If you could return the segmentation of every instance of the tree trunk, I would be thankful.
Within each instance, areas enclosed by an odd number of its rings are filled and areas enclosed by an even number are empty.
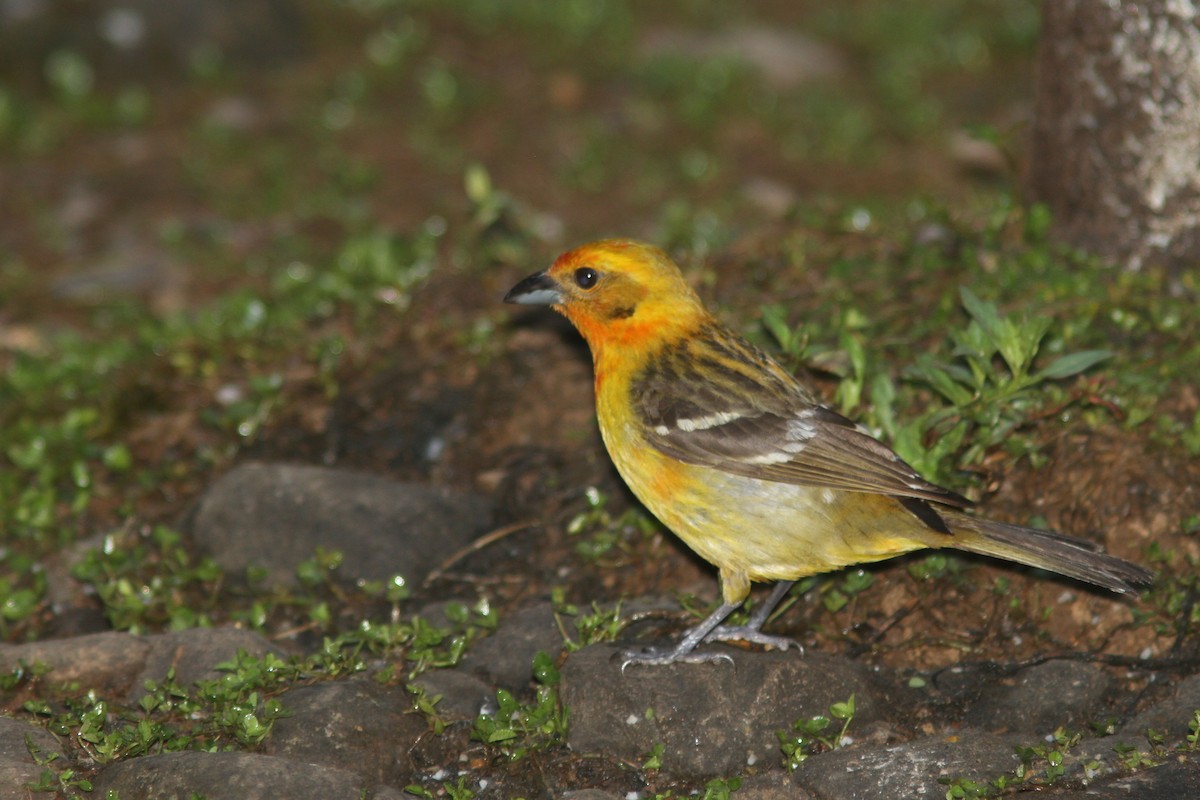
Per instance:
[[[1032,148],[1027,184],[1032,198],[1050,206],[1058,238],[1132,270],[1161,264],[1177,274],[1200,266],[1200,4],[1192,0],[1044,0]]]

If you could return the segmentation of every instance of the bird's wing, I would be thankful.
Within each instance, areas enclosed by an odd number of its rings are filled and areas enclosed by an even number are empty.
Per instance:
[[[641,418],[649,443],[661,452],[686,463],[707,466],[727,472],[763,480],[927,500],[956,507],[966,507],[971,503],[956,493],[926,481],[895,452],[847,418],[814,402],[793,378],[747,343],[736,341],[717,346],[701,345],[649,366],[632,385],[635,412]]]

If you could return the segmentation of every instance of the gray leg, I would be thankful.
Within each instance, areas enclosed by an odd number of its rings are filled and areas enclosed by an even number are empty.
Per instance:
[[[778,582],[764,602],[754,610],[748,623],[742,626],[714,626],[705,637],[705,641],[722,641],[739,640],[785,650],[792,646],[804,652],[798,643],[787,637],[773,636],[763,633],[761,629],[771,614],[793,586],[795,581]]]
[[[726,626],[720,625],[741,603],[723,603],[699,624],[687,631],[675,648],[648,648],[644,650],[626,652],[622,670],[632,664],[662,665],[679,662],[688,663],[714,663],[722,661],[733,662],[729,655],[722,653],[694,652],[698,645],[707,641],[721,641],[740,640],[780,649],[795,647],[802,650],[799,644],[788,638],[768,635],[761,632],[762,626],[790,589],[794,581],[779,582],[764,602],[754,610],[748,623],[743,626]]]

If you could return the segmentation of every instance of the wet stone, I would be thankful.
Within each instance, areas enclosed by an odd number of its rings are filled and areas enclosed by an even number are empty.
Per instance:
[[[888,709],[898,710],[904,704],[883,696],[879,679],[866,665],[847,659],[813,652],[800,658],[795,652],[748,652],[727,648],[732,664],[678,664],[656,667],[632,665],[622,672],[622,649],[614,645],[593,645],[570,655],[563,668],[563,696],[572,716],[567,742],[577,754],[602,753],[636,762],[644,759],[656,745],[663,744],[663,773],[686,778],[707,778],[741,774],[747,766],[779,763],[780,751],[775,731],[789,729],[795,720],[828,714],[829,705],[856,696],[855,725],[866,725],[878,719]]]
[[[377,475],[321,467],[274,464],[241,464],[214,483],[188,517],[195,542],[225,569],[235,574],[255,565],[266,570],[269,583],[296,584],[296,566],[312,557],[317,548],[341,552],[344,558],[337,574],[349,583],[360,579],[385,580],[397,574],[416,584],[454,552],[488,529],[492,507],[484,497],[425,485],[400,483]]]
[[[1070,660],[1055,660],[1024,669],[1011,678],[985,689],[979,701],[967,710],[964,721],[967,725],[999,733],[1013,732],[1043,735],[1051,733],[1059,726],[1079,728],[1094,720],[1098,709],[1103,709],[1105,698],[1110,694],[1112,682],[1107,673],[1094,665]]]
[[[30,746],[43,764],[55,755],[63,756],[64,752],[56,737],[44,728],[18,720],[0,716],[0,800],[25,800],[31,796],[31,791],[21,787],[39,780],[44,768],[36,762]]]
[[[1186,737],[1191,732],[1189,727],[1195,711],[1200,708],[1200,675],[1194,675],[1181,681],[1160,701],[1151,705],[1126,722],[1118,721],[1115,735],[1086,740],[1070,754],[1071,760],[1066,774],[1070,776],[1082,771],[1083,764],[1094,770],[1098,764],[1101,772],[1106,775],[1120,775],[1126,771],[1118,750],[1128,748],[1143,752],[1150,750],[1148,731],[1162,736],[1162,745],[1170,750],[1186,747]]]
[[[1189,727],[1194,711],[1200,709],[1200,675],[1193,675],[1181,681],[1176,685],[1168,698],[1147,708],[1120,728],[1120,734],[1124,736],[1141,737],[1143,741],[1146,731],[1151,729],[1165,733],[1167,744],[1178,744],[1190,732]]]
[[[52,670],[46,680],[56,684],[76,682],[85,687],[121,694],[132,688],[137,676],[141,673],[150,650],[150,644],[140,637],[121,632],[106,632],[62,639],[55,639],[16,645],[0,644],[0,671],[11,672],[23,666],[30,667],[41,663]]]
[[[551,603],[541,603],[504,616],[494,633],[473,643],[462,660],[461,669],[470,672],[495,685],[517,692],[526,692],[532,677],[532,662],[539,650],[555,658],[565,646]]]
[[[738,800],[814,800],[814,796],[796,784],[794,775],[781,771],[772,771],[757,775],[753,775],[745,778],[734,796]]]
[[[370,787],[381,785],[402,787],[410,781],[413,767],[409,751],[428,727],[423,717],[412,710],[411,698],[403,687],[381,685],[369,680],[351,680],[320,683],[291,689],[277,697],[290,715],[277,721],[266,743],[266,753],[357,773]]]
[[[175,682],[185,688],[200,680],[218,680],[224,673],[217,669],[218,665],[234,661],[241,650],[252,657],[259,658],[270,652],[283,658],[284,652],[260,635],[251,631],[230,627],[215,628],[196,628],[150,636],[144,639],[150,646],[141,672],[130,688],[127,699],[134,703],[144,694],[147,681],[162,682],[173,669]]]
[[[475,676],[459,669],[438,669],[423,673],[414,680],[413,684],[426,692],[430,698],[441,696],[435,707],[438,715],[444,720],[462,720],[473,721],[487,704],[495,702],[495,691],[491,686]]]
[[[189,751],[148,756],[114,763],[101,771],[95,781],[95,797],[104,797],[106,792],[114,792],[123,800],[187,800],[199,796],[212,800],[355,800],[398,800],[404,795],[398,790],[385,787],[372,791],[362,777],[350,772],[268,755],[232,752],[209,753]]]
[[[1200,797],[1200,755],[1174,755],[1163,765],[1140,770],[1132,774],[1118,776],[1094,783],[1084,790],[1069,790],[1058,793],[1049,793],[1045,796],[1061,800],[1191,800]]]
[[[988,732],[964,729],[955,733],[928,737],[897,745],[843,748],[809,758],[794,773],[796,784],[820,800],[841,800],[852,797],[856,800],[890,800],[922,797],[939,798],[945,795],[946,786],[937,780],[966,778],[982,783],[997,775],[1011,772],[1019,762],[1009,741]]]

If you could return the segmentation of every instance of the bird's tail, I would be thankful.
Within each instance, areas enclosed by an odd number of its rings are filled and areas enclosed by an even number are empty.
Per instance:
[[[996,557],[1047,570],[1100,586],[1118,593],[1137,596],[1138,588],[1149,584],[1154,578],[1153,572],[1141,566],[1099,551],[1093,543],[1054,532],[977,518],[948,512],[945,516],[954,535],[953,547],[975,553]]]

